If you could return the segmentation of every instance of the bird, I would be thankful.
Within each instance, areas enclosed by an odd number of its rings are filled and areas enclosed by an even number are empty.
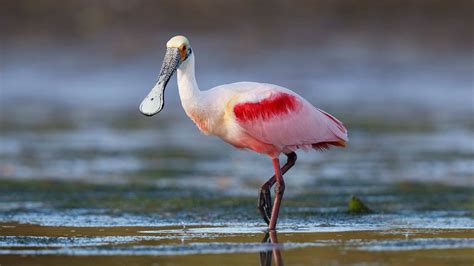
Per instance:
[[[186,114],[196,125],[203,134],[217,137],[239,149],[246,149],[271,157],[274,173],[259,189],[257,208],[261,216],[268,226],[268,231],[276,231],[276,227],[285,187],[284,175],[294,166],[297,159],[296,151],[301,149],[305,151],[314,150],[326,151],[330,146],[345,147],[348,142],[348,132],[343,123],[328,113],[315,107],[301,96],[289,89],[273,84],[253,82],[239,82],[221,85],[207,90],[200,90],[195,77],[195,54],[188,39],[184,36],[179,35],[171,38],[166,44],[166,51],[157,82],[141,103],[139,109],[141,113],[147,116],[152,116],[160,112],[164,106],[164,91],[172,75],[177,71],[177,83],[182,106]],[[283,153],[287,158],[286,163],[281,167],[279,158]],[[270,189],[274,186],[274,201],[272,202]]]

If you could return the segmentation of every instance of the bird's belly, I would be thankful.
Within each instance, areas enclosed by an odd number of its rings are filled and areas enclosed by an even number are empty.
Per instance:
[[[247,134],[241,134],[238,136],[233,137],[223,136],[219,136],[221,139],[237,148],[244,149],[249,149],[259,153],[266,154],[273,158],[278,157],[282,150],[274,145],[265,143],[258,140],[252,137]]]

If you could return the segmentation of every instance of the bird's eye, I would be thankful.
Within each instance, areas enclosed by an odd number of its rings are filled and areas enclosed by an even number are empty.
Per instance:
[[[180,55],[182,60],[185,60],[186,58],[186,45],[181,45],[179,48]]]

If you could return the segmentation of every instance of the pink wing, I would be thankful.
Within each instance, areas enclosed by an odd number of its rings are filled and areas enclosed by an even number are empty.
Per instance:
[[[265,143],[274,145],[284,151],[293,151],[299,148],[306,149],[315,148],[323,150],[328,148],[328,145],[343,146],[348,141],[347,130],[341,122],[329,114],[313,106],[303,98],[296,94],[284,91],[272,90],[268,96],[255,102],[249,101],[237,103],[234,107],[234,112],[237,122],[249,135],[258,140]]]

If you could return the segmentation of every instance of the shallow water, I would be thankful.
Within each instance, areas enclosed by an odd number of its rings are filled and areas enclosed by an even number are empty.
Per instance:
[[[228,226],[164,227],[53,227],[11,223],[1,225],[0,232],[8,236],[0,236],[0,252],[2,263],[18,265],[32,263],[44,265],[68,263],[74,265],[86,262],[108,264],[133,264],[140,263],[166,265],[184,265],[193,264],[220,265],[224,263],[232,265],[265,265],[265,261],[273,258],[280,263],[292,265],[325,264],[369,264],[382,262],[397,265],[416,263],[418,265],[469,265],[474,258],[472,251],[474,247],[474,229],[409,229],[387,230],[332,231],[283,229],[270,241],[265,240],[266,234],[258,227],[241,230],[241,224],[237,227]],[[278,253],[278,258],[272,257]]]
[[[228,193],[225,188],[205,187],[182,187],[151,182],[103,184],[53,180],[2,181],[0,192],[0,257],[3,265],[33,264],[42,265],[79,264],[95,262],[107,265],[120,263],[133,264],[187,265],[192,264],[220,265],[224,262],[231,265],[258,265],[272,258],[275,266],[279,260],[289,265],[328,264],[381,264],[404,265],[412,263],[419,265],[472,265],[474,243],[473,188],[469,187],[405,182],[379,183],[359,181],[323,180],[318,179],[286,197],[283,205],[276,242],[263,242],[266,226],[259,218],[255,206],[257,193]],[[346,209],[348,200],[354,192],[374,211],[364,215],[347,214]]]

